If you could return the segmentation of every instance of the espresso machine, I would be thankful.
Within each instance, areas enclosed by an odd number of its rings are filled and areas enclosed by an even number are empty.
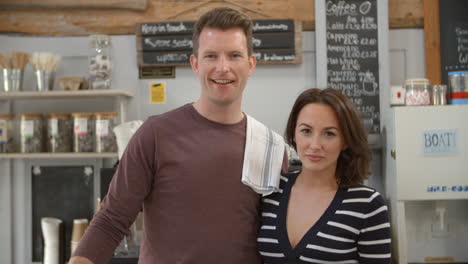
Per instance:
[[[392,238],[394,263],[404,264],[411,263],[468,263],[468,105],[446,105],[444,106],[407,106],[393,107],[385,126],[386,149],[384,150],[385,160],[385,187],[392,227]]]

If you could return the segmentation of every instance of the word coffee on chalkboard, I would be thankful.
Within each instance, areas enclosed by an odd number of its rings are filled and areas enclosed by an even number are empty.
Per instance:
[[[455,71],[468,71],[468,1],[457,1],[453,0],[451,1],[439,1],[440,44],[441,65],[442,79],[442,83],[447,84],[448,76],[448,72]]]
[[[179,22],[168,22],[144,23],[139,25],[139,31],[137,37],[137,46],[139,66],[188,66],[193,47],[192,37],[194,22],[190,21],[181,21]],[[301,48],[301,40],[302,24],[290,19],[280,19],[276,20],[253,20],[253,38],[252,42],[255,55],[259,64],[274,64],[281,63],[296,64],[302,62],[302,57],[297,55]]]
[[[370,0],[366,1],[354,0],[345,1],[341,0],[326,0],[326,26],[327,70],[327,86],[339,90],[351,99],[361,113],[366,129],[371,133],[379,133],[380,127],[379,84],[379,63],[378,40],[377,7],[377,0]]]

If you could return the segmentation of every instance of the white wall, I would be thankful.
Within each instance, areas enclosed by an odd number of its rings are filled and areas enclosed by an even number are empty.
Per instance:
[[[243,104],[244,111],[249,114],[260,120],[280,134],[283,134],[289,112],[296,97],[301,91],[307,88],[312,88],[315,84],[315,55],[314,34],[311,32],[305,32],[303,39],[303,63],[299,65],[258,65],[254,73],[248,82],[244,95]],[[176,67],[176,79],[156,80],[143,80],[137,81],[139,106],[138,118],[144,119],[151,115],[161,113],[170,110],[187,103],[195,101],[198,98],[200,90],[198,80],[190,67]],[[149,104],[149,82],[165,81],[167,92],[167,102],[164,104]],[[132,37],[131,42],[135,42]],[[136,61],[135,57],[132,61]]]
[[[297,95],[305,89],[314,87],[316,83],[315,64],[315,32],[303,32],[303,63],[299,65],[258,65],[256,71],[249,81],[245,92],[243,105],[244,111],[255,117],[282,135],[288,114]],[[111,88],[129,90],[137,95],[129,103],[128,119],[145,119],[150,115],[162,113],[197,99],[199,92],[198,81],[189,67],[176,67],[176,79],[152,80],[139,80],[136,59],[136,43],[135,36],[112,36],[114,70]],[[27,167],[34,163],[34,161],[17,160],[13,162],[0,160],[0,232],[0,263],[24,264],[31,259],[30,222],[30,176]],[[58,75],[85,75],[87,71],[88,42],[86,37],[29,37],[0,35],[0,52],[8,53],[14,50],[27,52],[44,51],[54,52],[64,57]],[[424,47],[423,30],[413,30],[391,30],[389,34],[391,80],[391,84],[402,84],[405,79],[415,77],[424,77]],[[88,111],[110,111],[113,103],[105,99],[92,99],[90,100],[67,100],[62,102],[54,100],[35,101],[27,100],[16,102],[12,105],[13,112],[44,112],[61,111],[65,112]],[[149,85],[150,81],[156,82],[165,81],[167,86],[167,102],[163,104],[149,104]],[[30,67],[25,74],[25,90],[34,90],[34,82]],[[381,167],[380,162],[373,169],[375,180],[370,179],[369,183],[381,184]],[[9,107],[0,101],[0,112],[7,112]],[[67,161],[74,164],[87,161]],[[380,107],[388,107],[387,101]],[[44,164],[44,160],[34,164]],[[384,146],[384,159],[387,152]],[[383,121],[390,118],[382,116]],[[380,91],[385,94],[390,91]]]

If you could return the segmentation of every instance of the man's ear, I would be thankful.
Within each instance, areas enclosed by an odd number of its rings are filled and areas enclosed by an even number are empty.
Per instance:
[[[198,73],[198,58],[194,55],[192,54],[190,57],[190,63],[192,70],[196,73]]]
[[[257,62],[256,57],[255,55],[251,55],[249,58],[249,77],[254,72],[256,65]]]

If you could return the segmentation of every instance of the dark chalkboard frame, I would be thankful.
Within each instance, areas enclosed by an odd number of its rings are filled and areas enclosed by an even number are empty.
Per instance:
[[[368,130],[369,133],[377,135],[381,133],[383,112],[388,111],[387,106],[381,102],[389,102],[390,87],[389,74],[388,35],[388,0],[350,1],[331,1],[336,2],[348,3],[355,2],[372,2],[377,3],[376,22],[377,20],[378,55],[375,64],[378,69],[378,85],[379,95],[375,97],[369,105],[380,111],[373,113],[372,122],[375,126]],[[322,89],[329,87],[328,80],[328,65],[327,42],[327,2],[331,0],[317,0],[315,3],[316,33],[315,37],[316,41],[317,67],[317,87]]]

